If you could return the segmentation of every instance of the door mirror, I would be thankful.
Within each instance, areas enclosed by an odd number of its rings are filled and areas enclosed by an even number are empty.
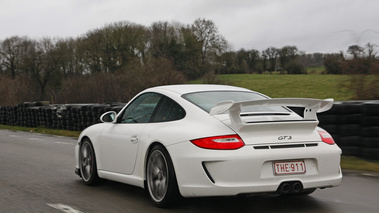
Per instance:
[[[117,114],[115,111],[111,111],[104,113],[100,118],[101,122],[106,123],[114,123],[116,122],[116,118]]]

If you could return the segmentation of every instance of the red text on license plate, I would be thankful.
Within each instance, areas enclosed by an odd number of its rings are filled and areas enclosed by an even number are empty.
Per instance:
[[[302,174],[306,172],[306,169],[304,161],[291,161],[289,162],[274,162],[273,166],[274,168],[274,174],[277,175],[296,174]]]

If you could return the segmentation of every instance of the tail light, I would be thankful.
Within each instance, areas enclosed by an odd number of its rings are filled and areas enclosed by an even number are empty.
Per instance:
[[[243,141],[240,137],[239,135],[235,134],[236,135],[231,135],[219,136],[203,138],[199,139],[191,140],[192,143],[199,147],[207,149],[229,150],[238,149],[244,146],[245,145]]]
[[[331,145],[335,144],[335,142],[331,135],[327,132],[324,130],[318,130],[318,132],[320,136],[322,141],[326,143]]]

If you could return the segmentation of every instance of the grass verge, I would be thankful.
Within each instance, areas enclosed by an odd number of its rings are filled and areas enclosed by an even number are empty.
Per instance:
[[[15,131],[21,131],[35,133],[39,133],[46,134],[63,136],[70,137],[74,137],[78,138],[80,134],[80,131],[59,130],[57,129],[50,129],[42,127],[33,127],[35,128],[29,127],[10,126],[6,125],[0,125],[0,129],[5,129]]]
[[[367,161],[367,160],[352,156],[342,156],[341,159],[341,168],[343,169],[361,171],[365,171],[379,173],[379,162],[375,161]]]
[[[379,162],[372,161],[368,161],[364,159],[359,158],[350,156],[342,156],[341,159],[341,165],[342,169],[361,171],[365,171],[379,173]],[[73,137],[79,137],[80,132],[78,131],[60,130],[53,129],[49,129],[42,127],[32,128],[28,127],[8,126],[4,125],[0,125],[0,129],[5,129],[15,131],[25,131],[27,132],[38,133],[56,135],[62,136]]]

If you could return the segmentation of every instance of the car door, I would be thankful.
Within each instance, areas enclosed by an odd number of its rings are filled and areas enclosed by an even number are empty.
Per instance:
[[[105,171],[126,174],[132,174],[134,169],[141,133],[150,120],[150,119],[154,112],[155,108],[161,99],[162,95],[155,93],[145,93],[133,100],[133,102],[128,105],[118,117],[117,122],[106,127],[101,134],[100,143],[101,167],[100,169]]]

